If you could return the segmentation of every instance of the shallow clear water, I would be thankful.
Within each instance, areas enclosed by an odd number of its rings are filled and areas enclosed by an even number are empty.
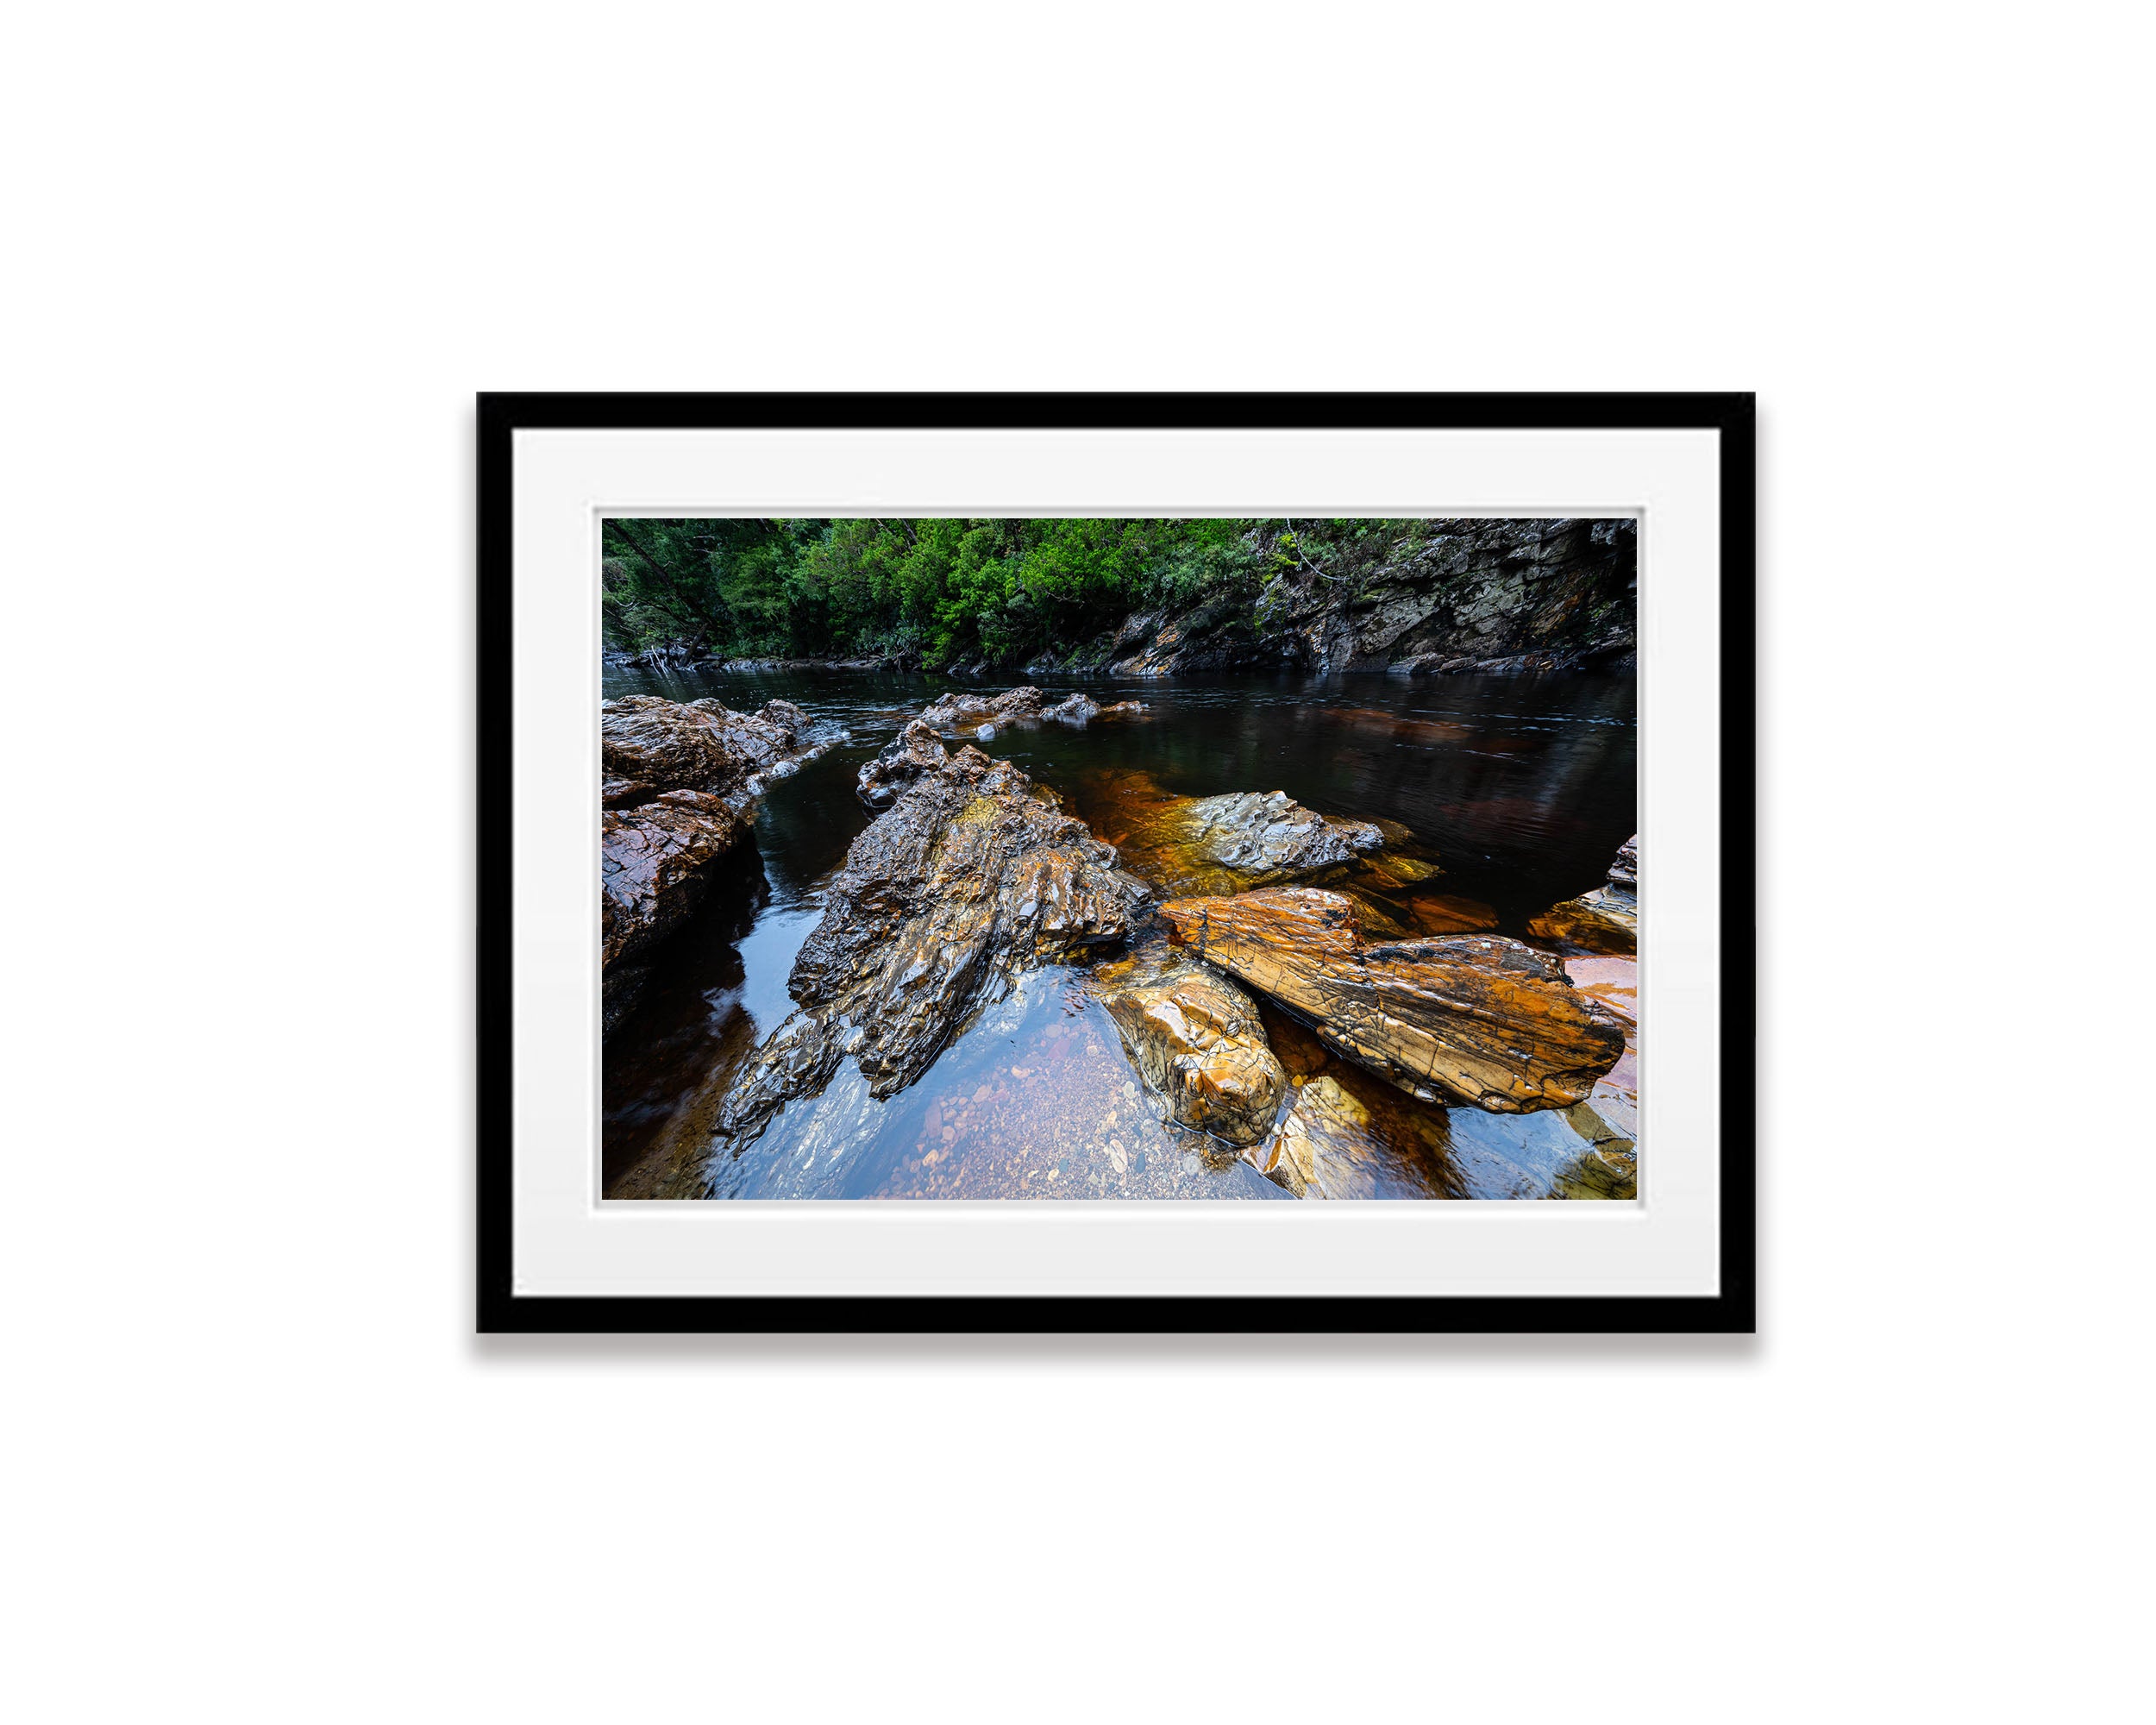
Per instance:
[[[739,1061],[792,1010],[785,983],[795,953],[822,913],[820,891],[872,814],[854,795],[856,770],[926,703],[952,686],[993,693],[1018,681],[1146,703],[1142,718],[1090,725],[1013,725],[979,745],[1061,792],[1072,812],[1100,826],[1096,785],[1112,769],[1141,769],[1166,791],[1191,795],[1278,789],[1325,814],[1403,822],[1443,860],[1443,890],[1486,902],[1514,935],[1531,914],[1600,884],[1619,845],[1635,831],[1635,685],[1630,677],[1220,676],[1162,681],[1028,677],[962,683],[913,674],[802,670],[756,674],[636,671],[608,667],[604,693],[716,698],[741,711],[781,696],[852,737],[766,794],[752,842],[724,863],[705,907],[659,964],[646,999],[607,1040],[605,1073],[605,1182],[617,1195],[685,1195],[708,1177],[719,1195],[1131,1195],[1272,1198],[1282,1193],[1252,1168],[1151,1119],[1106,1017],[1074,970],[1042,972],[956,1040],[922,1082],[881,1105],[851,1095],[844,1075],[818,1102],[796,1101],[738,1159],[705,1171],[709,1120]],[[1553,1117],[1501,1118],[1450,1109],[1458,1184],[1474,1195],[1529,1195],[1572,1145]]]

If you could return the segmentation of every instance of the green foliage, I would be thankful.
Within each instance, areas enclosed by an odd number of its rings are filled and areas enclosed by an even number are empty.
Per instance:
[[[1243,519],[864,518],[836,520],[611,520],[604,524],[603,616],[609,643],[633,649],[668,639],[723,656],[916,656],[931,667],[978,660],[1014,665],[1046,652],[1061,660],[1090,649],[1134,611],[1181,612],[1203,603],[1262,619],[1264,593],[1315,579],[1310,572],[1376,529],[1407,524],[1348,521],[1284,524]]]

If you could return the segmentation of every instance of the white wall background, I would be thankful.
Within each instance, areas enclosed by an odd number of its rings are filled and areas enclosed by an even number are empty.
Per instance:
[[[12,22],[5,128],[8,873],[5,1638],[0,1697],[26,1719],[1629,1719],[2119,1717],[2146,1695],[2147,1076],[2137,963],[2150,573],[2145,14],[1871,4],[1807,9],[1217,7],[47,7]],[[477,388],[1758,388],[1765,624],[1764,1337],[1757,1342],[479,1342],[469,1334],[471,407]]]

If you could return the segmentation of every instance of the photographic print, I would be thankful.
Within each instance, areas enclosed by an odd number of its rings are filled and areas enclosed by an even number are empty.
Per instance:
[[[1632,1201],[1640,1179],[1637,988],[1637,524],[1633,518],[677,518],[620,514],[601,520],[601,1194],[614,1200]]]

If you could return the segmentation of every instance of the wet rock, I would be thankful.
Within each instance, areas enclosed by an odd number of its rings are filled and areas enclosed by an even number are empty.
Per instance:
[[[641,958],[684,920],[703,896],[703,871],[730,851],[754,818],[750,802],[768,779],[791,771],[829,746],[808,742],[808,716],[791,702],[775,699],[754,714],[739,714],[711,699],[680,704],[653,696],[628,696],[602,705],[602,963],[604,1017],[611,1027],[633,1003],[647,972]]]
[[[1074,692],[1063,700],[1044,709],[1041,715],[1044,718],[1074,724],[1083,724],[1097,715],[1100,710],[1099,706],[1082,692]]]
[[[969,732],[987,723],[1040,717],[1044,701],[1040,690],[1029,686],[1014,688],[995,697],[950,692],[927,707],[918,716],[919,722],[938,731]]]
[[[706,867],[730,851],[746,823],[723,799],[706,793],[670,790],[634,806],[602,812],[602,1013],[610,1029],[632,1003],[643,979],[645,967],[637,961],[688,916],[703,897]]]
[[[826,912],[798,954],[788,984],[798,1008],[750,1062],[718,1120],[720,1137],[737,1145],[754,1137],[787,1100],[821,1089],[849,1054],[877,1099],[908,1086],[987,1004],[1002,997],[1019,971],[1121,941],[1145,893],[1079,821],[1056,812],[1053,797],[1017,768],[968,746],[917,780],[852,844],[843,869],[826,890]]]
[[[950,757],[932,727],[917,718],[906,724],[897,737],[876,757],[862,766],[857,776],[857,792],[862,802],[873,808],[887,808],[917,779],[943,766]]]
[[[1275,791],[1267,794],[1244,793],[1194,800],[1183,812],[1191,831],[1190,847],[1207,860],[1262,881],[1304,876],[1348,862],[1357,855],[1381,848],[1384,837],[1373,823],[1344,820],[1317,814]]]
[[[1637,835],[1620,849],[1605,885],[1579,897],[1562,902],[1531,919],[1527,925],[1529,934],[1592,952],[1629,956],[1637,950]]]
[[[1563,961],[1567,975],[1579,992],[1603,1006],[1622,1022],[1626,1034],[1626,1053],[1598,1081],[1588,1098],[1567,1116],[1588,1136],[1598,1143],[1613,1137],[1625,1141],[1628,1148],[1639,1138],[1637,964],[1634,958],[1601,955],[1569,957]]]
[[[1410,922],[1418,932],[1430,936],[1476,932],[1496,928],[1500,919],[1495,908],[1481,901],[1463,897],[1438,894],[1426,894],[1409,900],[1407,906]]]
[[[1063,700],[1044,709],[1038,716],[1043,719],[1083,725],[1095,719],[1134,716],[1144,711],[1143,703],[1134,699],[1103,706],[1095,702],[1083,692],[1075,692]]]
[[[1165,792],[1144,771],[1128,770],[1096,774],[1087,783],[1096,824],[1134,872],[1167,894],[1219,894],[1334,872],[1382,848],[1385,836],[1376,823],[1339,819],[1318,814],[1276,791],[1193,799]]]
[[[774,699],[752,715],[735,712],[712,699],[679,704],[659,697],[631,695],[602,704],[602,762],[606,778],[649,783],[662,791],[691,790],[726,797],[753,794],[748,782],[761,773],[807,751],[808,716],[793,703]]]
[[[1237,1145],[1250,1145],[1271,1132],[1288,1076],[1272,1052],[1253,1002],[1230,982],[1202,967],[1185,964],[1155,980],[1106,993],[1102,997],[1133,1063],[1149,1088],[1166,1101],[1170,1117],[1178,1124]]]
[[[1351,1069],[1343,1068],[1301,1082],[1295,1089],[1292,1104],[1274,1138],[1246,1153],[1262,1172],[1299,1196],[1320,1199],[1447,1198],[1463,1195],[1448,1168],[1446,1120],[1442,1111],[1414,1103]]]
[[[1172,940],[1303,1016],[1326,1044],[1413,1095],[1430,1101],[1459,1098],[1495,1113],[1566,1107],[1584,1099],[1625,1051],[1623,1026],[1608,1009],[1577,993],[1557,962],[1514,940],[1487,933],[1363,945],[1352,902],[1339,894],[1310,888],[1286,888],[1165,903],[1158,913]]]

